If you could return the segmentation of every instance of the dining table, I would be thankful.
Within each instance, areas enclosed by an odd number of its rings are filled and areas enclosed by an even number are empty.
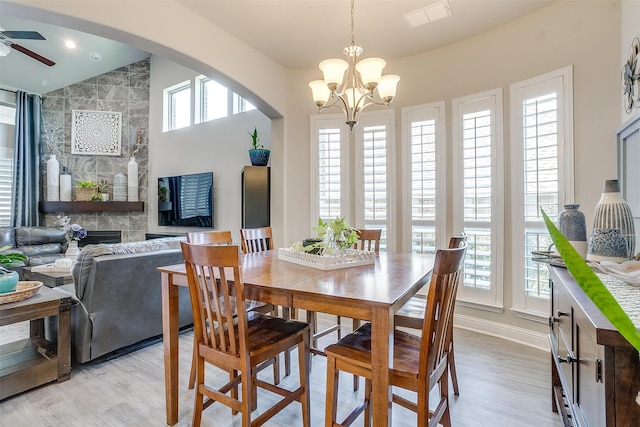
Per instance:
[[[319,269],[279,259],[277,249],[242,255],[242,277],[245,284],[246,297],[277,305],[359,319],[370,322],[372,333],[372,420],[374,426],[391,426],[392,398],[388,372],[393,360],[394,315],[414,294],[430,280],[435,258],[431,255],[425,254],[379,252],[373,264],[328,270]],[[179,333],[178,293],[180,287],[188,286],[185,264],[158,267],[161,276],[166,413],[166,424],[175,425],[178,421],[178,345]],[[324,399],[324,395],[316,397]]]

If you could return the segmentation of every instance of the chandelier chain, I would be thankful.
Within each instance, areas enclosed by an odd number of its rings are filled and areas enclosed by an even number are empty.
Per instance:
[[[354,23],[355,19],[354,18],[355,14],[354,9],[355,11],[354,3],[355,5],[355,0],[351,0],[351,45],[353,46],[355,45],[354,28]]]

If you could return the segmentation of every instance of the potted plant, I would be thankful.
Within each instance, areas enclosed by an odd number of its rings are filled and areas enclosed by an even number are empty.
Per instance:
[[[8,269],[12,267],[21,267],[25,265],[25,261],[28,259],[25,255],[18,253],[6,253],[12,247],[8,245],[0,248],[0,294],[6,293],[14,291],[19,280],[19,274],[15,271]]]
[[[169,190],[166,186],[159,184],[158,187],[158,211],[168,211],[172,209],[172,204],[169,200]]]
[[[270,150],[264,148],[263,145],[259,144],[259,139],[257,131],[257,128],[254,127],[254,131],[249,133],[252,139],[251,147],[249,150],[249,154],[252,166],[266,166],[268,163],[270,154]]]
[[[336,251],[352,248],[354,244],[358,241],[357,229],[350,226],[345,217],[338,217],[328,222],[324,222],[320,217],[318,220],[318,225],[313,229],[316,233],[316,237],[303,239],[301,246],[303,251],[319,255],[328,254],[332,254]]]
[[[96,184],[90,180],[85,181],[78,181],[76,185],[76,201],[90,201],[92,197],[97,191]]]
[[[96,193],[101,195],[101,201],[109,201],[109,189],[111,188],[111,184],[105,179],[102,179],[97,183],[96,188]]]

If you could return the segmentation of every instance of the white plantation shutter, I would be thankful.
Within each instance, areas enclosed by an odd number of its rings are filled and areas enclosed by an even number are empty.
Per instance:
[[[514,258],[516,262],[514,266],[514,305],[516,309],[544,316],[548,310],[549,287],[547,266],[532,260],[532,251],[547,250],[552,242],[541,215],[541,208],[553,219],[557,217],[561,204],[573,198],[573,162],[566,153],[572,151],[572,137],[568,120],[572,117],[569,92],[572,71],[568,68],[512,85],[512,134],[514,138],[513,169],[514,206]]]
[[[457,194],[454,209],[456,213],[455,229],[464,231],[467,235],[468,248],[465,260],[464,278],[459,295],[466,300],[487,306],[502,307],[502,272],[503,198],[500,193],[503,192],[501,151],[502,137],[501,138],[502,94],[500,89],[475,96],[454,100],[454,150],[455,154],[454,165]]]
[[[364,197],[364,228],[371,229],[383,229],[380,245],[380,250],[386,250],[386,225],[388,217],[387,210],[387,130],[385,125],[377,125],[375,126],[368,126],[363,128],[363,159],[364,163],[363,171],[364,189],[363,193]]]
[[[444,236],[446,236],[446,154],[444,102],[440,102],[403,109],[404,149],[405,157],[403,158],[404,218],[403,223],[411,225],[405,229],[405,242],[404,249],[416,253],[435,253],[436,248],[445,246]]]
[[[318,180],[319,186],[319,217],[326,221],[341,216],[341,140],[340,129],[322,129],[319,133],[318,154],[319,164],[318,168],[319,174]]]
[[[15,141],[15,116],[16,110],[15,105],[8,105],[0,104],[0,226],[11,226],[12,204],[12,198],[14,185],[13,172],[13,160]]]

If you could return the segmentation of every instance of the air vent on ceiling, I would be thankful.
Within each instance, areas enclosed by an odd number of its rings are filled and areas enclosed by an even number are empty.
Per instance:
[[[441,0],[422,8],[408,13],[403,16],[409,27],[412,28],[445,18],[451,16],[452,16],[451,8],[447,0]]]

